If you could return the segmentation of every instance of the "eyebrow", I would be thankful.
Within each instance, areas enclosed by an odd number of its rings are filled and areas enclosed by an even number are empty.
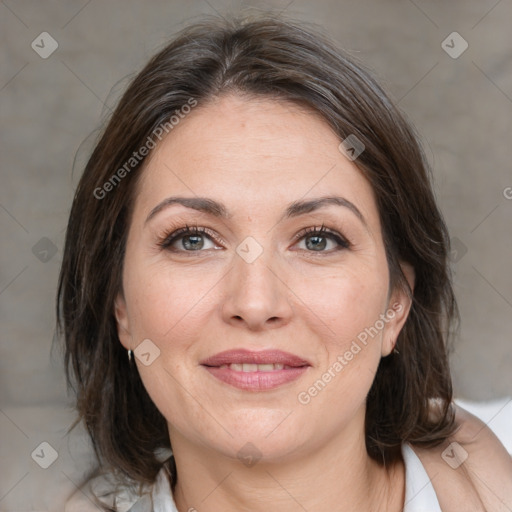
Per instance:
[[[228,210],[224,204],[206,197],[191,197],[173,196],[167,198],[162,201],[152,209],[145,221],[145,225],[161,211],[174,204],[180,204],[185,207],[192,209],[223,219],[228,219],[232,217]],[[365,218],[357,207],[350,201],[345,198],[338,196],[327,196],[305,200],[295,201],[288,205],[280,221],[306,214],[330,205],[334,205],[348,208],[362,222],[365,227],[368,227]]]

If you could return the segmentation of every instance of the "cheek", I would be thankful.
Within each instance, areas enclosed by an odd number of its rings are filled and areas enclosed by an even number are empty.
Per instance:
[[[320,272],[312,273],[309,277],[298,279],[290,286],[301,300],[301,314],[322,329],[324,344],[328,350],[342,350],[363,331],[374,324],[386,307],[388,291],[387,268],[379,269],[368,265],[352,266],[347,265],[336,272]]]
[[[385,308],[387,301],[387,281],[375,273],[373,278],[367,273],[363,279],[359,274],[346,273],[322,282],[322,285],[311,283],[303,288],[303,293],[309,297],[309,308],[304,307],[302,314],[311,324],[315,323],[322,342],[319,346],[323,352],[322,363],[310,380],[304,384],[297,397],[298,403],[305,407],[312,416],[318,415],[325,418],[325,425],[335,430],[340,422],[352,417],[360,410],[370,389],[381,358],[381,344],[383,329],[374,328]],[[326,415],[326,410],[338,411],[333,415]]]
[[[154,339],[163,351],[168,346],[175,347],[188,338],[202,326],[199,319],[204,313],[209,303],[209,298],[216,281],[212,273],[207,274],[194,269],[181,269],[177,271],[170,272],[168,266],[159,264],[152,267],[141,265],[137,271],[130,275],[126,274],[127,292],[130,296],[135,307],[130,312],[132,332],[139,337]],[[170,339],[174,340],[172,344],[167,343]]]
[[[136,362],[143,384],[152,400],[165,418],[173,424],[184,429],[191,422],[195,424],[209,424],[203,408],[190,398],[190,393],[198,397],[200,393],[195,391],[198,386],[196,379],[197,342],[204,336],[204,329],[207,315],[211,306],[210,294],[216,281],[211,277],[205,278],[190,269],[170,272],[167,265],[156,264],[152,267],[145,264],[128,268],[125,277],[127,303],[131,305],[129,309],[130,325],[135,345],[148,338],[156,347],[157,358],[147,366],[136,357]]]
[[[388,290],[387,267],[383,266],[380,270],[369,265],[359,266],[355,265],[322,277],[316,275],[317,279],[297,280],[295,286],[303,302],[300,314],[308,325],[308,330],[314,332],[321,342],[318,348],[322,350],[322,363],[308,389],[303,389],[304,393],[302,403],[315,399],[315,407],[325,407],[330,401],[340,402],[340,396],[347,409],[356,409],[363,401],[371,385],[381,357],[382,323],[378,318],[385,312]]]

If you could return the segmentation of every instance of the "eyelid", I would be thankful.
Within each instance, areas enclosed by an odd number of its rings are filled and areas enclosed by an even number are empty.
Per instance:
[[[191,226],[187,224],[184,226],[165,230],[163,234],[158,236],[157,245],[163,249],[169,249],[172,243],[182,236],[189,234],[204,234],[220,245],[227,244],[212,230],[203,226],[193,225]],[[180,252],[205,252],[203,251],[177,251]]]
[[[329,228],[322,224],[320,228],[316,227],[309,227],[302,230],[294,236],[294,240],[300,241],[308,235],[312,235],[323,236],[333,239],[339,244],[340,248],[348,249],[352,246],[351,242],[343,235],[337,231]],[[322,252],[329,253],[333,251],[319,251],[320,254]]]

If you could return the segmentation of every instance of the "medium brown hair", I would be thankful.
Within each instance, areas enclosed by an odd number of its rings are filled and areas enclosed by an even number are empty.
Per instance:
[[[162,464],[155,454],[160,448],[171,448],[166,421],[147,394],[134,363],[130,363],[117,335],[113,301],[122,288],[123,259],[133,206],[145,158],[128,169],[125,164],[156,130],[193,98],[200,106],[226,93],[247,94],[294,102],[321,116],[342,140],[353,134],[366,148],[354,162],[368,179],[375,193],[389,268],[390,286],[405,287],[412,296],[412,308],[397,341],[398,353],[382,358],[368,396],[365,431],[368,455],[381,463],[393,463],[399,456],[402,441],[425,446],[437,445],[453,434],[452,387],[445,343],[457,310],[449,272],[449,237],[431,188],[430,171],[413,129],[368,71],[310,26],[271,15],[254,18],[208,19],[187,28],[153,58],[133,80],[119,102],[90,157],[77,188],[70,213],[57,297],[57,326],[65,340],[65,360],[68,383],[76,389],[78,420],[84,420],[100,462],[139,482],[152,483]],[[415,287],[411,292],[398,263],[407,261],[415,270]],[[127,171],[101,199],[98,192],[123,165]],[[435,399],[441,407],[437,419],[429,415],[429,400]]]

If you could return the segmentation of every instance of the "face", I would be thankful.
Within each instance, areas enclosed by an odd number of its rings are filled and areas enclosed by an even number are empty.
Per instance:
[[[362,438],[365,402],[381,357],[389,355],[410,306],[404,293],[389,288],[389,275],[378,212],[372,188],[359,169],[338,148],[340,141],[323,120],[292,105],[267,99],[248,99],[232,95],[192,110],[155,149],[140,180],[127,241],[122,292],[117,297],[115,311],[120,341],[126,349],[132,349],[145,388],[168,422],[172,445],[180,439],[232,458],[250,441],[269,460],[312,451],[341,436]]]

